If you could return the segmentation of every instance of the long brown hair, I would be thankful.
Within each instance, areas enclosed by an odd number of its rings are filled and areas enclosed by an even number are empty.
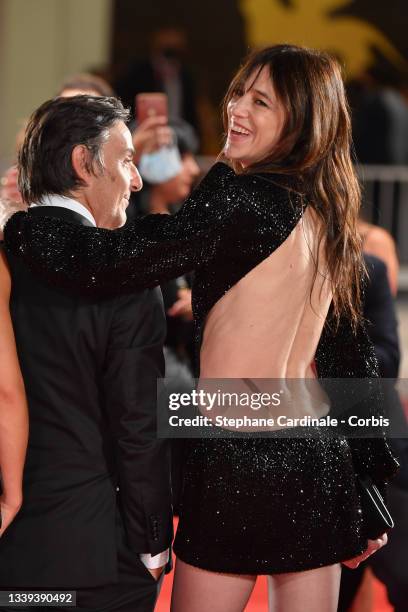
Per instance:
[[[333,312],[337,323],[343,313],[350,318],[354,328],[360,319],[361,303],[361,274],[364,269],[361,247],[356,225],[361,199],[360,187],[351,158],[351,122],[339,63],[326,53],[292,45],[277,45],[252,53],[231,82],[223,103],[223,118],[225,133],[228,129],[227,106],[232,97],[255,79],[264,66],[268,68],[275,93],[285,110],[285,118],[280,140],[268,156],[244,169],[238,162],[230,162],[236,173],[275,173],[294,176],[301,191],[320,219],[318,246],[324,240],[326,261],[333,294]],[[317,260],[314,281],[319,272]]]

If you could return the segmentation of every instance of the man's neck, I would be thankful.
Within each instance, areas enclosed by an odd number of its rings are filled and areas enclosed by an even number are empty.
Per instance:
[[[85,194],[79,191],[75,192],[71,192],[67,197],[71,198],[86,208],[95,220],[95,224],[100,227],[97,211],[93,209],[88,200]]]
[[[79,192],[73,192],[69,197],[76,201],[87,209],[95,220],[95,223],[98,228],[111,229],[111,230],[119,228],[123,225],[123,219],[118,219],[113,215],[111,210],[102,210],[92,205],[86,195],[82,192],[78,191]]]

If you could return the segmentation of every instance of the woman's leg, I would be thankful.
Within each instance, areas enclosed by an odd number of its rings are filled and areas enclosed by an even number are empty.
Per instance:
[[[337,608],[341,573],[341,564],[333,565],[307,571],[273,575],[268,577],[269,612],[323,612],[336,612]]]
[[[256,580],[256,576],[215,573],[197,568],[177,559],[173,587],[171,608],[172,612],[243,612],[253,590]]]

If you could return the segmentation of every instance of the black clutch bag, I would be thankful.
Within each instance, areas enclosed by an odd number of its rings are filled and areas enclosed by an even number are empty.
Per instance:
[[[376,539],[385,532],[394,527],[394,522],[385,504],[383,497],[371,478],[367,476],[363,477],[359,476],[357,478],[359,485],[362,507],[363,515],[367,531],[367,537],[370,539]]]

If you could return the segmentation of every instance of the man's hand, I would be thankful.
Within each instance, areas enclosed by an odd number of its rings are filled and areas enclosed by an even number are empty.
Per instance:
[[[388,541],[388,537],[386,533],[383,533],[378,539],[374,540],[368,540],[368,545],[366,550],[360,555],[352,559],[342,562],[345,566],[351,569],[356,569],[360,563],[364,561],[370,556],[385,545],[386,545]]]
[[[177,301],[167,310],[167,315],[174,317],[181,317],[188,322],[193,320],[192,306],[191,299],[191,289],[187,288],[182,288],[178,290],[177,298],[178,297]]]
[[[4,533],[9,526],[17,514],[20,509],[21,505],[21,501],[19,500],[9,502],[5,498],[3,494],[0,498],[1,527],[0,528],[0,538]]]
[[[164,568],[166,566],[161,566],[161,567],[153,569],[148,569],[148,570],[152,576],[157,582],[161,576],[162,572],[163,574]]]
[[[133,143],[134,149],[135,147],[137,161],[143,153],[150,153],[162,147],[170,145],[173,141],[174,136],[173,131],[167,124],[167,117],[163,116],[156,116],[152,117],[149,117],[140,123],[132,135]]]

